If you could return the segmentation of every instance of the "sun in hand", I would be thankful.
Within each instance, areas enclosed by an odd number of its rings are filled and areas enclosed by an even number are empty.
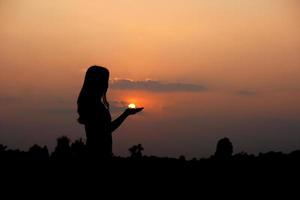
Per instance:
[[[137,106],[133,103],[130,103],[128,106],[128,108],[133,109],[137,108],[135,107]]]

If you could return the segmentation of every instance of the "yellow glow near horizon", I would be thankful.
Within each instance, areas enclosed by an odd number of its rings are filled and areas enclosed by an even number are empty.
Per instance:
[[[136,107],[137,106],[133,103],[132,103],[128,105],[128,108],[135,109]]]

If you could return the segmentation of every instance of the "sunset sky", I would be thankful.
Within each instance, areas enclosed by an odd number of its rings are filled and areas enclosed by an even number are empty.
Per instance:
[[[300,1],[294,0],[88,0],[0,0],[0,143],[12,148],[28,149],[32,144],[47,145],[52,151],[58,136],[65,135],[73,140],[85,136],[84,127],[77,123],[76,102],[86,70],[91,65],[106,66],[110,71],[110,86],[108,94],[112,116],[116,117],[130,102],[145,107],[143,112],[129,118],[114,134],[114,154],[126,156],[130,146],[140,143],[144,146],[146,155],[201,157],[214,154],[217,140],[223,137],[229,137],[233,143],[235,152],[245,151],[251,153],[266,152],[271,150],[289,152],[300,147]]]

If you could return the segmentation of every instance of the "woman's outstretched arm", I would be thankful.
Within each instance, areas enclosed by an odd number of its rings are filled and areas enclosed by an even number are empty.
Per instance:
[[[127,109],[117,118],[113,121],[111,123],[111,132],[115,131],[124,121],[129,115],[133,115],[143,110],[143,108],[139,108],[131,109],[129,108]]]

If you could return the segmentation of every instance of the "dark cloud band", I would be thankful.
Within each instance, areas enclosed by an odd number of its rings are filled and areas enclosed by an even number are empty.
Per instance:
[[[166,83],[158,81],[151,80],[135,81],[127,79],[115,79],[110,82],[110,87],[114,89],[118,89],[137,90],[142,90],[158,92],[198,92],[206,90],[206,87],[201,85],[184,83]]]

